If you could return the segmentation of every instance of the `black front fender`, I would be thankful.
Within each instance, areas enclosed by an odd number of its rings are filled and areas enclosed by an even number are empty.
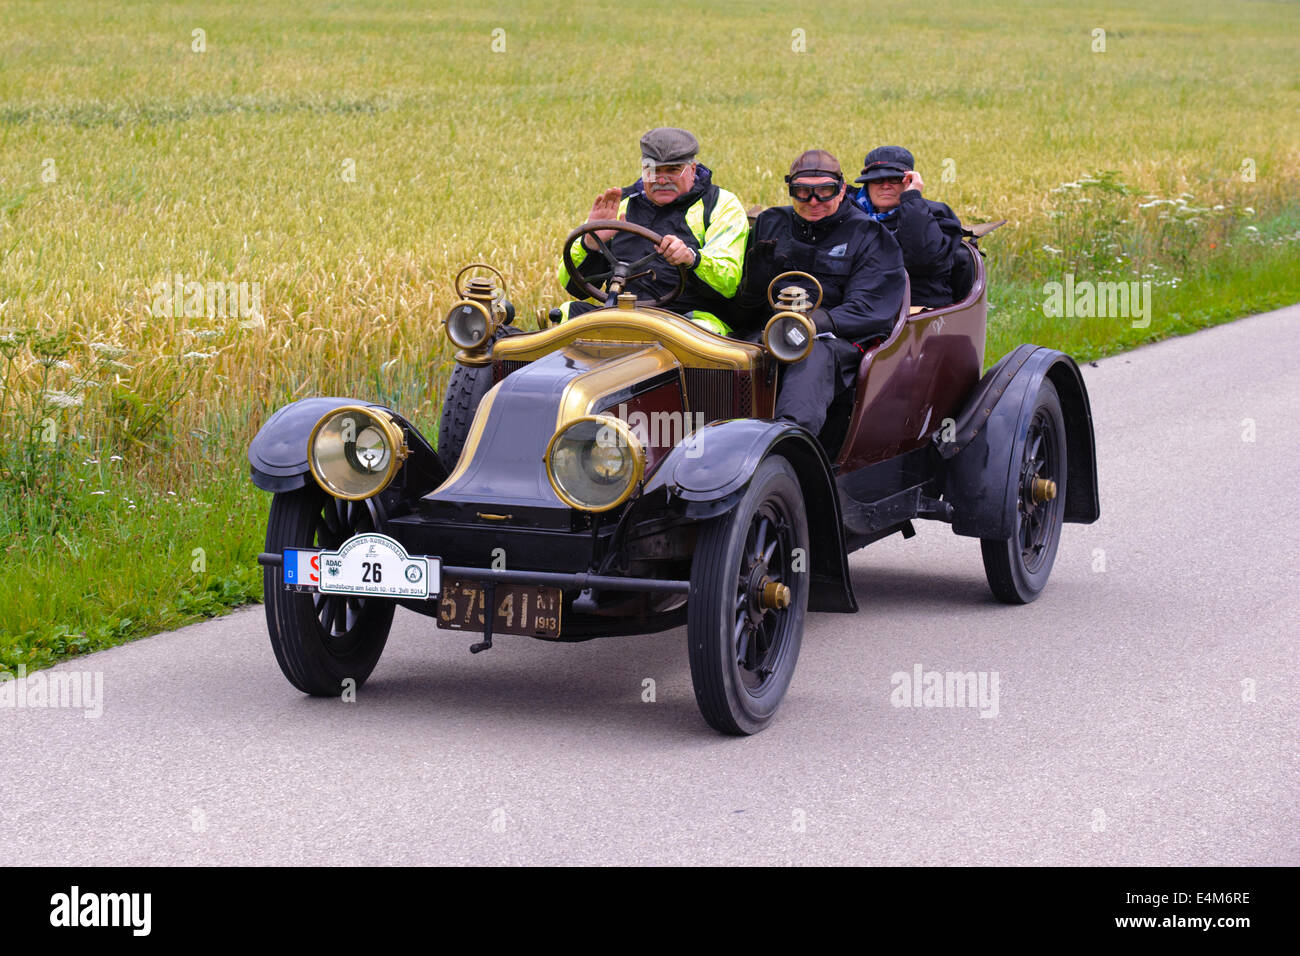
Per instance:
[[[810,537],[810,570],[809,610],[854,612],[858,609],[849,576],[838,497],[829,460],[817,440],[803,428],[790,422],[749,419],[739,419],[706,425],[673,449],[648,483],[646,494],[662,490],[682,503],[686,516],[703,520],[729,513],[738,504],[761,461],[776,453],[786,458],[795,470],[803,493]]]
[[[270,492],[289,491],[304,487],[310,479],[310,466],[308,462],[308,441],[315,424],[329,411],[347,405],[381,408],[391,414],[403,428],[411,454],[402,470],[409,495],[422,494],[442,483],[448,475],[432,448],[415,427],[400,415],[385,406],[359,399],[336,397],[317,397],[300,400],[280,408],[265,422],[250,444],[248,454],[252,481],[257,487]]]
[[[1045,378],[1053,383],[1060,399],[1066,428],[1067,472],[1064,521],[1090,524],[1099,517],[1099,504],[1094,431],[1087,391],[1078,367],[1070,355],[1051,349],[1024,344],[1007,355],[984,376],[947,437],[941,430],[936,437],[936,447],[946,464],[943,493],[954,508],[953,529],[956,534],[991,539],[1008,539],[1014,534],[1017,489],[1014,475],[1023,455],[1023,445],[1040,385]]]

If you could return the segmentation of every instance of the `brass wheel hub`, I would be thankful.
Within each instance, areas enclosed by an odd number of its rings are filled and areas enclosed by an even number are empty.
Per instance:
[[[788,607],[791,602],[791,589],[787,585],[764,578],[761,593],[760,606],[766,609],[782,610]]]
[[[1035,504],[1043,504],[1054,499],[1057,494],[1057,486],[1054,480],[1035,477],[1032,482],[1031,489],[1031,498]]]

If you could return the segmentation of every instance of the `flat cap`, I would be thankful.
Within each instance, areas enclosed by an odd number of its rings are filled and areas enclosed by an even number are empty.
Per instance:
[[[819,176],[831,176],[842,182],[843,178],[840,164],[834,155],[823,149],[811,149],[801,153],[792,163],[785,181],[789,182],[800,175]]]
[[[668,164],[688,161],[694,158],[698,151],[699,145],[695,136],[685,129],[664,127],[651,130],[640,139],[642,157],[658,164]]]

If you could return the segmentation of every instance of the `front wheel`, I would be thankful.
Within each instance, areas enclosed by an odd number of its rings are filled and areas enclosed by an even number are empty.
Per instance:
[[[374,669],[386,643],[396,605],[391,600],[285,591],[282,566],[267,566],[264,573],[265,607],[271,643],[277,660],[286,678],[299,690],[315,696],[339,696],[347,687],[344,681],[353,680],[352,689],[359,688]],[[376,530],[380,522],[373,501],[346,501],[328,496],[311,479],[303,489],[274,494],[268,520],[266,551],[280,554],[287,548],[333,550],[357,533]]]
[[[699,709],[710,726],[725,734],[748,735],[763,729],[771,719],[789,687],[798,656],[808,596],[808,531],[802,492],[792,465],[782,456],[773,456],[760,463],[741,502],[731,513],[714,519],[702,528],[692,563],[687,632],[692,679]]]
[[[1034,601],[1045,587],[1057,553],[1063,523],[1067,470],[1067,450],[1065,424],[1058,393],[1051,381],[1044,379],[1039,390],[1025,440],[1017,474],[1017,506],[1013,536],[1007,540],[981,539],[981,549],[988,583],[995,597],[1004,603],[1025,604]]]

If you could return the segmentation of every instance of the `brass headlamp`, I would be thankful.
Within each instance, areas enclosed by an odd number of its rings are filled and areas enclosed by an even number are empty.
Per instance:
[[[323,415],[314,427],[308,441],[308,458],[311,471],[318,484],[334,497],[349,500],[361,500],[372,497],[387,487],[409,454],[401,427],[384,409],[349,404]]]

